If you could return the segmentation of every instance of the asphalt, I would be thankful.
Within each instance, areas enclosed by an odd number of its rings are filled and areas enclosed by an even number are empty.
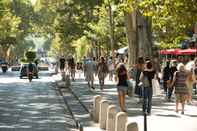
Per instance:
[[[50,72],[46,72],[40,73],[39,79],[34,79],[30,84],[28,79],[19,79],[19,73],[17,72],[14,73],[8,72],[5,74],[0,73],[0,131],[72,131],[76,130],[74,121],[70,113],[64,103],[62,98],[59,93],[54,83],[53,79],[49,76]]]
[[[197,131],[197,123],[196,125],[197,117],[197,103],[196,99],[193,100],[193,104],[191,105],[186,105],[185,109],[185,113],[184,115],[175,112],[175,99],[173,94],[173,102],[167,102],[165,99],[163,94],[162,93],[153,97],[153,101],[152,112],[150,116],[148,116],[147,120],[147,124],[148,130],[155,131],[186,131],[184,130],[191,131]],[[98,79],[95,80],[95,85],[96,89],[95,90],[91,89],[87,86],[87,83],[82,76],[84,76],[82,74],[79,78],[79,74],[76,74],[76,80],[72,82],[70,88],[71,90],[78,98],[84,105],[89,112],[91,112],[93,105],[93,97],[96,95],[101,95],[103,99],[104,99],[108,100],[109,104],[113,104],[117,106],[117,111],[120,111],[118,100],[117,91],[115,84],[115,82],[109,81],[106,77],[106,82],[104,90],[100,90],[98,83]],[[138,103],[138,99],[137,96],[129,97],[127,95],[126,100],[126,104],[128,116],[128,121],[135,122],[137,122],[139,127],[139,131],[143,131],[144,129],[144,117],[142,113],[142,108],[141,110],[142,104]],[[99,130],[98,127],[98,123],[97,125],[93,124],[85,124],[87,126],[84,126],[85,131],[89,131],[89,130],[93,131]],[[56,81],[60,81],[61,79],[61,75],[57,75],[53,77]],[[86,123],[86,121],[83,121],[83,123]],[[87,123],[89,123],[88,119]]]

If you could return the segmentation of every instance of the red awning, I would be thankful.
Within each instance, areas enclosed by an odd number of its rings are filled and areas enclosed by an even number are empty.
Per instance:
[[[170,49],[166,50],[160,50],[160,54],[167,55],[169,54],[174,55],[195,55],[196,53],[196,49],[183,49],[185,50],[179,49]]]
[[[195,55],[196,51],[196,49],[185,49],[183,50],[177,50],[176,53],[178,55]]]
[[[160,54],[166,54],[164,55],[170,54],[174,54],[175,55],[177,51],[178,50],[180,49],[168,49],[166,50],[160,50]]]

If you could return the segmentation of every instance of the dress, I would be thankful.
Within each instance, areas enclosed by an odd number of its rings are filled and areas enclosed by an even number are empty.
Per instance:
[[[186,81],[188,74],[184,71],[177,71],[175,75],[176,79],[175,84],[175,88],[176,100],[179,101],[184,102],[186,100],[186,96],[188,93],[188,89],[186,85]]]

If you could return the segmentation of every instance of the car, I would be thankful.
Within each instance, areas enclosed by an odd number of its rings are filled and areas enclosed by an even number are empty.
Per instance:
[[[22,64],[20,68],[20,76],[21,80],[23,77],[27,77],[28,76],[27,71],[28,65],[30,64],[26,63],[28,64]],[[33,69],[34,67],[33,72],[33,77],[34,75],[37,79],[38,77],[38,69],[36,65],[34,63],[33,65]]]
[[[21,66],[19,65],[13,65],[15,66],[11,66],[11,71],[20,71]]]

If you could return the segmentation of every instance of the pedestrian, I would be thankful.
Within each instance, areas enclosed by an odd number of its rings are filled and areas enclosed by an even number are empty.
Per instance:
[[[73,82],[75,79],[75,66],[76,66],[74,58],[72,56],[72,58],[68,60],[68,63],[70,75],[72,79]]]
[[[128,88],[128,84],[127,82],[129,78],[127,77],[129,77],[128,72],[124,64],[123,63],[119,63],[116,70],[116,75],[115,79],[117,82],[117,87],[119,102],[121,110],[121,111],[126,112],[125,105],[125,96],[127,92]]]
[[[190,104],[192,104],[192,96],[193,86],[195,79],[194,75],[192,70],[188,71],[188,76],[186,80],[186,85],[188,89],[187,103]]]
[[[104,82],[105,78],[107,75],[108,71],[108,67],[104,57],[100,57],[100,60],[98,64],[97,70],[98,76],[100,87],[101,90],[103,90],[104,86]]]
[[[163,86],[166,99],[169,97],[167,97],[168,95],[168,83],[170,83],[171,76],[170,65],[170,61],[167,60],[166,62],[166,66],[164,68],[162,73],[163,77]]]
[[[140,76],[140,80],[143,84],[143,107],[142,105],[143,111],[144,113],[148,113],[149,116],[151,114],[152,102],[153,90],[152,85],[152,81],[156,76],[156,72],[153,67],[153,65],[151,61],[146,61],[145,67],[143,72],[141,72]]]
[[[197,94],[197,58],[194,59],[194,64],[193,71],[195,78],[195,84],[193,85],[195,90],[195,94]]]
[[[64,56],[61,56],[60,60],[59,58],[60,65],[60,69],[61,73],[64,72],[65,64],[66,60],[65,60]]]
[[[174,74],[177,70],[177,62],[175,61],[171,61],[170,72],[170,80],[168,84],[168,101],[171,102],[172,101],[171,98],[173,93],[174,87],[172,87],[170,86],[173,80]]]
[[[86,72],[87,68],[86,70],[85,65],[87,61],[87,59],[85,55],[83,58],[83,65],[84,77],[86,76]]]
[[[77,71],[79,75],[79,78],[81,78],[81,74],[83,70],[83,66],[81,62],[77,62]]]
[[[109,73],[109,80],[112,81],[113,81],[114,69],[115,69],[112,57],[110,57],[108,61],[108,65]]]
[[[136,81],[135,88],[135,94],[138,95],[139,99],[139,103],[143,102],[142,101],[142,88],[143,87],[139,86],[140,81],[139,77],[140,79],[140,75],[144,68],[144,61],[143,57],[139,57],[136,65],[134,71],[133,69],[134,73],[135,76],[133,76],[135,81]]]
[[[178,72],[177,70],[174,74],[173,80],[171,86],[172,88],[174,84],[175,89],[176,99],[176,110],[177,114],[179,110],[179,104],[181,104],[181,114],[185,114],[184,113],[185,102],[188,94],[188,89],[186,85],[186,81],[188,76],[188,72],[185,69],[185,67],[183,63],[180,63],[177,68],[178,68]]]
[[[89,88],[95,89],[94,84],[94,75],[96,72],[97,67],[95,66],[97,66],[95,60],[95,58],[91,59],[90,57],[89,61],[88,59],[85,65],[86,70],[87,68],[86,72],[86,76],[85,76],[88,83]]]

